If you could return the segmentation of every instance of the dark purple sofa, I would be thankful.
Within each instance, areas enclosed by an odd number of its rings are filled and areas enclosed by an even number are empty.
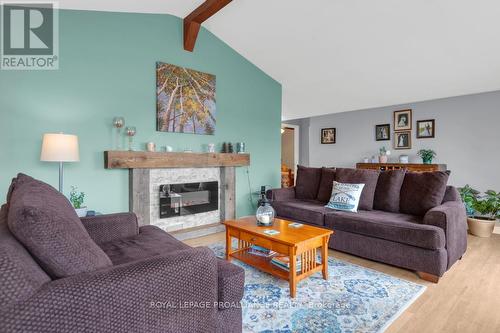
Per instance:
[[[6,202],[0,209],[0,332],[242,332],[242,315],[239,303],[243,296],[244,270],[217,257],[209,248],[191,248],[155,226],[138,227],[136,216],[129,212],[78,219],[66,198],[51,187],[30,177],[20,174],[12,183]]]
[[[332,168],[308,168],[299,166],[297,176],[296,187],[269,190],[267,194],[278,217],[335,230],[329,244],[330,248],[362,257],[416,271],[422,279],[436,282],[465,253],[467,245],[467,229],[465,208],[455,187],[447,186],[448,174],[444,172],[426,173],[407,173],[403,170],[382,172],[367,170]],[[324,207],[330,198],[333,180],[346,183],[364,183],[365,187],[361,195],[360,208],[357,213],[337,211]]]

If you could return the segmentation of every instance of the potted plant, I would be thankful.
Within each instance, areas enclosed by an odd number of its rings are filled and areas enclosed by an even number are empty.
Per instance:
[[[388,161],[388,157],[391,153],[391,152],[387,150],[385,149],[387,148],[383,147],[379,149],[379,163],[387,163]]]
[[[422,158],[423,162],[423,164],[432,164],[432,160],[437,156],[436,152],[431,149],[422,149],[417,152],[417,155]]]
[[[87,207],[83,206],[82,206],[84,201],[85,193],[83,192],[77,192],[77,187],[75,186],[71,186],[70,198],[69,199],[75,209],[76,213],[77,213],[78,217],[85,217],[87,214]]]
[[[480,192],[474,189],[469,185],[468,184],[463,187],[458,189],[459,192],[466,209],[467,216],[473,216],[474,214],[473,203],[475,199],[480,193]]]
[[[480,237],[490,237],[494,229],[497,220],[500,216],[500,192],[496,192],[492,190],[487,191],[481,196],[479,191],[473,189],[467,184],[464,188],[459,189],[462,199],[466,206],[468,216],[467,223],[468,221],[469,232],[474,235]]]

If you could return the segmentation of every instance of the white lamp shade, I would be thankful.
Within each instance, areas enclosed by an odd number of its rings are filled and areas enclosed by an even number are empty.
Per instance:
[[[42,147],[40,161],[56,162],[79,162],[79,152],[78,137],[75,135],[48,133],[43,136]]]

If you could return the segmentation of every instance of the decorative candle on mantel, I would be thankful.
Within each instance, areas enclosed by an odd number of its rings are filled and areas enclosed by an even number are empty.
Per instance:
[[[147,151],[150,152],[155,152],[156,150],[156,146],[154,142],[148,142],[147,145]]]

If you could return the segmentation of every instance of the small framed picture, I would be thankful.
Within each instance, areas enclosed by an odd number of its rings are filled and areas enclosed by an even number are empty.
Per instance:
[[[397,149],[411,149],[411,131],[403,131],[399,132],[394,132],[394,148]]]
[[[379,125],[376,125],[375,128],[375,135],[376,141],[385,141],[390,140],[390,124],[383,124]]]
[[[435,136],[435,122],[434,118],[429,120],[421,120],[417,121],[417,138],[434,138]]]
[[[411,130],[412,126],[412,112],[411,108],[406,110],[394,111],[394,130],[396,131],[407,130]]]
[[[321,144],[335,144],[336,142],[336,128],[325,128],[321,129]]]

